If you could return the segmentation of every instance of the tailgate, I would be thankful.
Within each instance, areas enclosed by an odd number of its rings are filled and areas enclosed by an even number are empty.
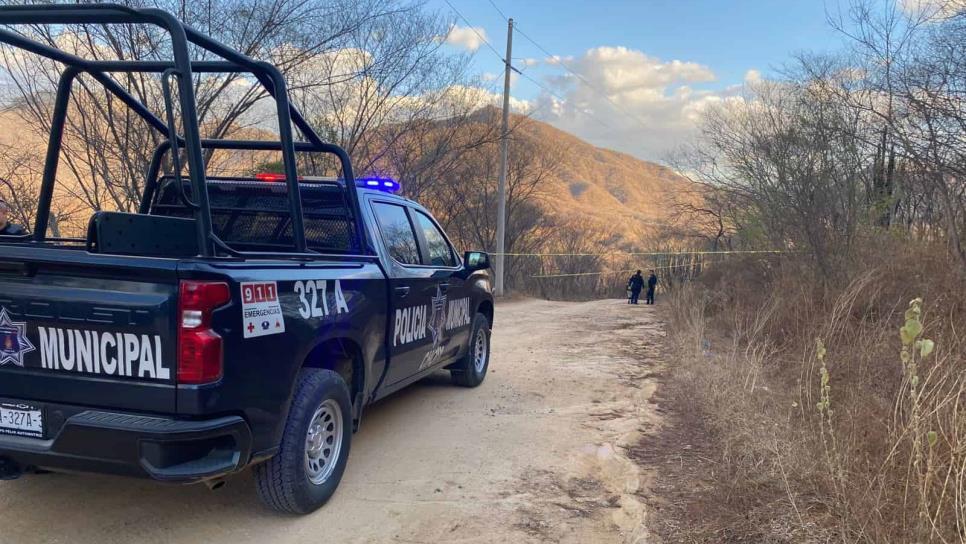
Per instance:
[[[25,400],[144,412],[175,413],[175,382],[176,342],[174,318],[177,311],[177,260],[152,258],[93,255],[78,250],[0,246],[0,401]]]

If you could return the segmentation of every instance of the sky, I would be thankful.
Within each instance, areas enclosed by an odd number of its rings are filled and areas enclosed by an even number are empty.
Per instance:
[[[599,146],[623,151],[646,160],[665,161],[692,133],[701,110],[709,104],[741,94],[743,83],[763,77],[775,77],[796,53],[807,51],[832,51],[842,48],[843,38],[828,25],[828,15],[838,13],[841,0],[491,0],[430,0],[429,6],[453,17],[456,23],[447,39],[448,47],[475,52],[473,69],[484,75],[495,94],[502,93],[502,55],[506,46],[507,23],[503,16],[512,17],[519,32],[514,34],[513,63],[527,77],[514,77],[511,93],[518,109],[528,109],[530,114]],[[495,52],[482,42],[481,36],[493,46]]]

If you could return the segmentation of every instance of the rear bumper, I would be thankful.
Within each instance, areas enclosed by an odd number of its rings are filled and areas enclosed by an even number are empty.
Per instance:
[[[22,469],[33,467],[145,477],[163,481],[189,483],[221,476],[242,469],[251,457],[251,432],[246,422],[238,415],[206,420],[181,420],[139,415],[88,410],[76,413],[65,419],[55,437],[45,439],[0,435],[0,457],[14,462]]]

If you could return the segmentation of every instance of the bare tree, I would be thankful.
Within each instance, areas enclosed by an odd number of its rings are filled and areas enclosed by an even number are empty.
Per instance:
[[[344,47],[348,36],[370,21],[416,7],[393,0],[306,0],[214,0],[187,2],[172,0],[129,1],[128,5],[159,7],[176,13],[186,23],[255,58],[270,60],[288,76],[307,67],[313,60]],[[137,205],[151,151],[163,138],[101,86],[82,76],[76,83],[67,124],[62,159],[73,195],[91,208],[131,210]],[[170,43],[161,30],[148,25],[69,25],[65,26],[26,26],[14,30],[82,57],[95,59],[170,60]],[[264,126],[270,108],[259,108],[267,92],[252,78],[244,74],[196,75],[195,82],[200,123],[207,137],[220,138],[250,126]],[[15,109],[27,129],[46,135],[50,129],[52,94],[60,71],[57,63],[4,46],[0,53],[12,84]],[[164,109],[159,78],[148,73],[118,76],[119,83],[160,116]],[[210,56],[207,52],[193,47],[193,57],[202,60]]]
[[[29,229],[33,227],[36,216],[39,195],[37,189],[41,173],[39,169],[40,159],[34,151],[10,146],[0,146],[0,193],[12,208],[12,218],[14,222],[22,225]],[[50,218],[52,236],[61,236],[61,226],[70,226],[84,206],[70,198],[61,191],[55,191]]]
[[[350,153],[359,171],[369,171],[412,130],[419,129],[423,123],[446,119],[451,123],[476,108],[456,99],[460,89],[468,82],[466,57],[444,48],[443,38],[452,22],[438,14],[411,7],[365,21],[358,31],[350,33],[340,49],[313,59],[296,77],[295,100],[311,113],[312,122]]]
[[[956,258],[966,268],[966,105],[966,12],[955,2],[924,2],[915,10],[876,10],[871,2],[856,0],[850,4],[848,15],[833,19],[833,25],[850,40],[848,59],[856,76],[829,86],[840,100],[868,117],[879,127],[878,132],[868,131],[862,136],[868,140],[878,137],[873,194],[886,204],[884,212],[889,214],[879,224],[889,224],[892,218],[916,232],[931,234],[939,229]]]
[[[495,248],[496,222],[495,215],[499,166],[497,141],[489,142],[458,153],[459,159],[447,169],[432,195],[427,195],[427,199],[436,209],[441,222],[465,244],[485,248]],[[558,170],[560,151],[542,143],[535,142],[522,129],[511,133],[511,140],[506,192],[507,214],[506,247],[508,252],[520,251],[522,246],[528,244],[528,238],[538,231],[544,220],[537,203],[541,196],[541,188]],[[473,129],[487,136],[498,121],[493,110],[482,111]],[[517,122],[526,123],[524,118],[516,118]]]
[[[966,270],[966,13],[927,3],[929,9],[918,13],[865,0],[856,0],[828,18],[848,40],[849,48],[841,55],[800,55],[778,80],[752,85],[741,99],[728,101],[705,112],[698,141],[683,153],[678,169],[690,174],[703,198],[699,202],[679,201],[677,211],[697,231],[684,235],[705,237],[714,248],[726,236],[745,244],[807,251],[826,278],[842,268],[852,251],[856,235],[864,230],[905,228],[910,236],[943,239]]]
[[[736,232],[741,230],[740,209],[731,192],[707,183],[700,179],[690,179],[691,189],[673,193],[669,196],[671,212],[668,225],[663,227],[661,238],[674,240],[680,239],[693,241],[686,246],[694,246],[694,241],[699,241],[698,247],[709,249],[713,251],[734,249],[733,238]]]
[[[851,245],[862,213],[859,205],[864,197],[857,184],[868,173],[860,145],[855,136],[859,120],[855,112],[839,104],[811,79],[761,83],[747,101],[730,103],[708,111],[701,128],[701,139],[689,152],[690,170],[703,183],[712,187],[713,191],[705,195],[716,198],[718,210],[705,206],[696,208],[707,219],[719,222],[717,231],[724,235],[726,213],[738,224],[737,206],[741,209],[742,236],[759,236],[758,245],[807,249],[825,276],[834,273],[834,258]]]

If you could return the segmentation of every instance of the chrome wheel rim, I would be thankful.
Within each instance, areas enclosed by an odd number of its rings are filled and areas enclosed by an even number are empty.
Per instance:
[[[474,367],[477,373],[478,374],[482,373],[485,367],[487,360],[487,356],[488,346],[486,340],[486,332],[482,329],[478,329],[474,343],[473,351],[474,363]]]
[[[336,401],[329,399],[323,402],[315,412],[308,427],[305,444],[305,467],[308,478],[314,485],[319,485],[325,482],[331,475],[338,461],[341,449],[343,420],[340,408]]]

